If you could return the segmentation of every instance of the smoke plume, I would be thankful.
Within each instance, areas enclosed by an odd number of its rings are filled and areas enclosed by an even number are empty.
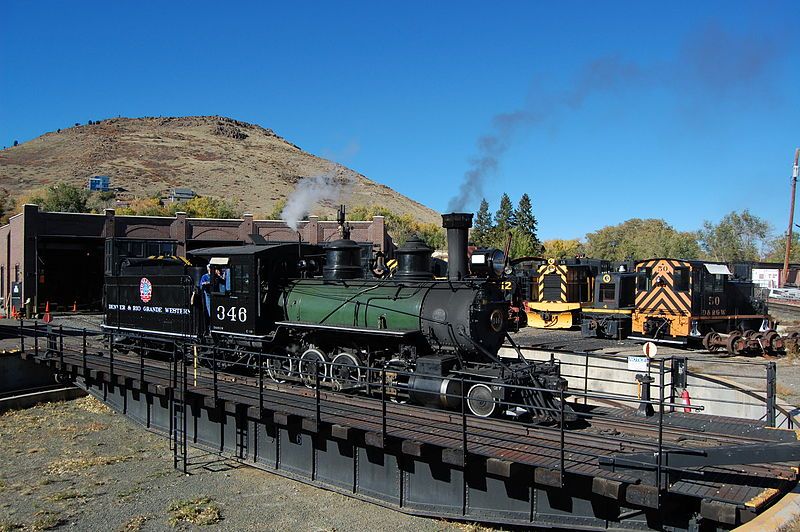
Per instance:
[[[567,90],[549,93],[538,88],[534,97],[518,110],[494,115],[489,131],[477,139],[477,155],[471,160],[457,194],[449,200],[448,211],[463,211],[473,206],[482,197],[485,180],[497,171],[502,157],[520,134],[532,127],[555,118],[560,113],[579,110],[593,95],[603,92],[619,92],[626,90],[658,89],[672,91],[685,103],[690,103],[692,98],[722,97],[734,93],[748,101],[761,101],[769,90],[765,85],[765,78],[771,63],[777,58],[778,49],[770,39],[752,35],[735,35],[715,25],[708,25],[685,40],[673,58],[647,65],[639,64],[616,55],[599,57],[589,62],[581,68]]]
[[[314,205],[321,201],[337,201],[342,194],[345,183],[336,177],[335,169],[327,173],[317,176],[303,178],[289,196],[285,206],[281,213],[281,219],[294,230],[298,230],[298,222],[305,218],[310,212]]]

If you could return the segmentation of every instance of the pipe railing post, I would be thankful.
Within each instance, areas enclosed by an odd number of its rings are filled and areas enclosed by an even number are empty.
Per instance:
[[[386,407],[386,372],[385,368],[381,368],[381,391],[382,413],[382,434],[383,442],[385,443],[387,435]]]
[[[776,402],[776,389],[777,385],[776,364],[774,361],[770,361],[767,366],[766,371],[766,422],[771,427],[775,427],[777,415]]]
[[[467,509],[467,499],[468,495],[467,480],[467,455],[468,451],[467,444],[467,396],[464,377],[462,375],[461,380],[461,400],[462,448],[462,515],[466,515]]]
[[[140,389],[145,388],[145,378],[144,352],[143,350],[139,350],[140,361],[139,370]]]
[[[34,321],[34,354],[37,359],[39,354],[38,329],[38,321]]]
[[[259,366],[259,418],[261,417],[263,410],[264,387],[263,374],[263,353],[259,352],[258,356]]]
[[[315,382],[315,410],[317,427],[317,431],[319,431],[320,421],[320,385],[319,364],[319,360],[315,358],[314,360]]]
[[[188,380],[186,359],[185,344],[181,350],[182,380],[181,403],[182,433],[182,447],[183,469],[183,473],[187,475],[188,457],[188,436],[187,431],[188,427],[186,398],[188,393]]]
[[[60,366],[59,371],[63,370],[64,364],[64,342],[63,325],[59,325],[59,358]]]
[[[114,335],[110,333],[109,338],[109,379],[111,382],[112,387],[113,385],[113,376],[114,354]]]
[[[584,356],[585,356],[584,373],[584,405],[588,404],[588,382],[589,360],[589,354],[587,351]]]
[[[663,457],[663,429],[664,407],[664,360],[663,358],[659,360],[659,412],[658,435],[657,479],[658,489],[658,509],[661,508],[662,491]]]
[[[565,471],[565,396],[563,387],[560,387],[559,392],[559,410],[560,418],[559,422],[560,434],[560,483],[563,487]]]
[[[87,333],[85,328],[83,328],[82,333],[82,353],[81,351],[82,360],[83,376],[85,383],[88,379],[87,356]]]
[[[213,380],[213,394],[215,405],[218,400],[218,383],[217,360],[217,354],[216,347],[212,347],[212,358]]]
[[[24,331],[24,322],[22,318],[20,318],[19,323],[20,348],[20,352],[25,352]]]

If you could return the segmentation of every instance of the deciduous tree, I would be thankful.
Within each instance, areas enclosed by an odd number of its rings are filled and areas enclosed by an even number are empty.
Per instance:
[[[657,219],[642,219],[634,218],[614,226],[608,226],[586,235],[586,253],[589,257],[612,260],[643,259],[647,258],[664,257],[690,259],[699,258],[700,251],[695,234],[688,232],[678,232],[663,220]]]
[[[770,232],[769,224],[764,220],[746,210],[739,212],[733,211],[726,215],[716,224],[706,220],[699,232],[699,239],[703,250],[709,259],[726,262],[760,260],[761,254]]]

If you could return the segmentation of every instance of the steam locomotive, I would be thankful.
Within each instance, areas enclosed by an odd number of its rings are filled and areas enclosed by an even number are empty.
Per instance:
[[[473,214],[457,213],[443,215],[443,226],[447,229],[449,260],[447,280],[434,280],[431,267],[431,249],[414,237],[394,252],[398,267],[390,274],[379,258],[367,269],[362,263],[361,247],[349,238],[349,229],[340,210],[340,239],[323,246],[304,244],[257,244],[199,249],[190,252],[188,258],[167,257],[127,260],[116,275],[107,275],[105,329],[115,336],[115,345],[137,350],[155,343],[190,342],[196,346],[218,346],[233,359],[237,353],[262,353],[248,368],[263,371],[275,382],[370,394],[377,386],[397,400],[441,408],[460,409],[463,403],[474,416],[520,416],[540,421],[555,421],[563,411],[572,412],[554,396],[567,387],[556,363],[527,362],[518,351],[519,361],[509,362],[498,357],[498,350],[518,322],[514,302],[507,300],[501,289],[506,259],[501,250],[475,250],[467,261],[467,237]]]

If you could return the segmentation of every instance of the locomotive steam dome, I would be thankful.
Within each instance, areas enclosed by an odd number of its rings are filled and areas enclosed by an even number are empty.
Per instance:
[[[328,280],[356,279],[363,277],[363,273],[361,261],[361,249],[355,241],[348,239],[340,239],[332,242],[325,248],[326,254],[326,263],[323,269],[323,279]]]
[[[431,267],[431,257],[433,250],[424,243],[416,234],[405,242],[406,243],[394,252],[398,262],[398,267],[393,277],[398,280],[429,280],[433,279],[433,275]]]

